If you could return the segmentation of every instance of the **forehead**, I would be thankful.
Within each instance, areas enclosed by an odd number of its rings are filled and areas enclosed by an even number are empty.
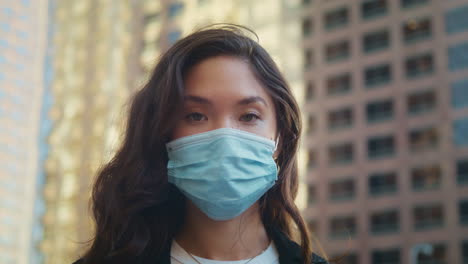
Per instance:
[[[185,94],[192,95],[210,97],[210,96],[223,97],[227,99],[235,100],[241,97],[256,96],[260,96],[271,102],[271,99],[267,92],[265,87],[260,83],[246,61],[239,58],[227,56],[217,56],[202,61],[194,66],[188,73],[185,79]]]

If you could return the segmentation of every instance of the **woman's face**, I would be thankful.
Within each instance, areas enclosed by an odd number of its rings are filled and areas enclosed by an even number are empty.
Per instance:
[[[188,73],[185,79],[185,90],[183,110],[172,134],[172,139],[175,139],[220,128],[233,128],[253,133],[272,140],[276,140],[276,115],[273,101],[259,81],[255,77],[247,63],[235,57],[223,56],[218,56],[204,60],[192,68]]]

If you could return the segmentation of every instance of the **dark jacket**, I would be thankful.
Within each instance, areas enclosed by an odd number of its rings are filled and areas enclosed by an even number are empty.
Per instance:
[[[279,231],[272,232],[272,239],[274,243],[279,255],[279,260],[280,264],[304,264],[301,255],[301,249],[298,244],[292,241]],[[167,248],[169,249],[165,251],[158,262],[156,260],[151,263],[166,264],[171,264],[170,255],[170,247]],[[315,254],[313,254],[311,264],[329,264],[326,260]],[[80,259],[72,264],[81,264],[84,262]]]

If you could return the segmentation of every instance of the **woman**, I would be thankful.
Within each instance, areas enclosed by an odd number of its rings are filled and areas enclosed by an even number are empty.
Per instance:
[[[244,34],[247,29],[237,26],[223,26],[198,31],[177,42],[162,56],[146,86],[135,95],[132,102],[124,142],[114,157],[100,172],[94,186],[92,199],[96,231],[91,247],[77,263],[231,263],[328,263],[312,253],[309,233],[294,202],[298,185],[296,157],[301,126],[298,106],[277,66],[262,47]]]

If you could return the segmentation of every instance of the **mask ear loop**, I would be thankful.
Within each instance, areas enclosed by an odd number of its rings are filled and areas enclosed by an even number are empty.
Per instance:
[[[280,137],[279,134],[276,138],[275,143],[274,152],[276,152],[279,142]]]
[[[278,155],[277,157],[276,152],[278,148],[280,138],[279,134],[276,138],[275,142],[275,146],[273,151],[273,153],[274,151],[273,158],[275,162],[277,167],[277,168],[278,173],[280,168],[278,163],[277,161],[278,157]]]

